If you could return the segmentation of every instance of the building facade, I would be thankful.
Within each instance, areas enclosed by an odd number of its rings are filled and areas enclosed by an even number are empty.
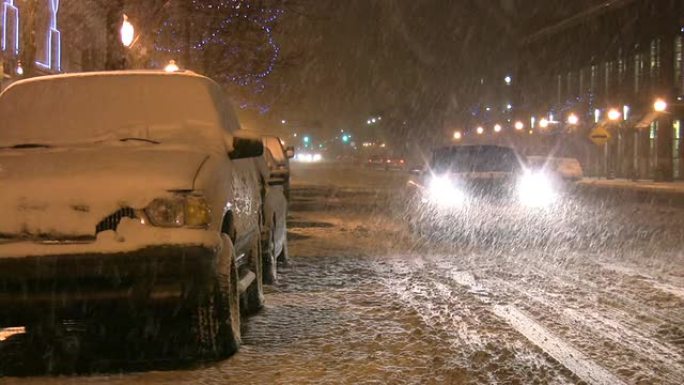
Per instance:
[[[602,1],[528,35],[520,41],[516,88],[517,115],[531,124],[538,126],[541,119],[546,119],[545,127],[532,127],[547,135],[548,142],[557,151],[580,158],[589,173],[600,176],[665,180],[684,179],[684,146],[682,142],[682,126],[684,122],[684,73],[683,68],[684,0],[615,0],[608,2]],[[594,144],[588,137],[598,126],[610,133],[607,144]],[[567,123],[570,115],[577,116],[577,122]],[[653,109],[657,100],[658,111]]]
[[[101,4],[93,0],[0,0],[0,71],[2,75],[0,86],[3,88],[20,78],[65,72],[72,72],[103,69],[106,55],[106,25],[105,14]]]

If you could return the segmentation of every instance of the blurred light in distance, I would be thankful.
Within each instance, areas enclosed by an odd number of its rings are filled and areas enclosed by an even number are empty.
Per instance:
[[[542,128],[547,128],[549,124],[549,121],[545,118],[541,118],[539,121],[539,126]]]
[[[480,126],[479,127],[478,126],[476,130],[477,134],[479,134],[480,135],[484,133],[484,128]]]
[[[508,76],[505,76],[504,80],[507,85],[510,85],[512,81],[512,77],[510,75],[506,75]]]
[[[597,123],[600,121],[601,111],[599,109],[595,109],[594,112],[594,122]]]
[[[623,118],[624,120],[628,120],[630,112],[630,107],[628,105],[624,105],[623,108]]]
[[[500,124],[495,124],[493,128],[494,130],[494,132],[500,132],[502,128]]]
[[[568,116],[567,121],[567,123],[571,125],[577,125],[579,121],[579,120],[578,116],[573,113],[572,113]]]
[[[665,100],[659,98],[654,102],[653,107],[656,112],[662,112],[666,110],[667,108],[667,104],[665,101]]]
[[[24,70],[22,64],[21,66],[21,62],[18,62],[17,65],[16,69],[16,73],[17,75],[22,76],[24,74]]]
[[[455,131],[453,135],[453,139],[458,140],[462,139],[462,133],[459,131]]]
[[[524,127],[524,124],[520,121],[516,121],[514,125],[515,129],[519,131],[520,129],[521,131]]]
[[[281,124],[286,124],[287,123],[286,120],[281,120]]]
[[[511,110],[512,109],[512,105],[511,104],[507,104],[506,108],[507,110]]]
[[[309,143],[310,141],[310,137],[308,136],[304,136],[303,140],[305,144],[306,143]]]
[[[128,21],[128,17],[124,13],[123,17],[123,21],[120,30],[120,35],[122,44],[126,47],[130,47],[134,40],[135,34],[135,30],[132,24]]]
[[[535,127],[536,119],[535,117],[531,117],[530,120],[530,127],[533,128]]]
[[[621,114],[617,109],[613,108],[609,110],[607,115],[609,120],[614,121],[618,120],[621,116]]]
[[[372,118],[371,121],[372,123],[376,123],[377,120],[374,118]]]
[[[180,69],[179,67],[174,60],[170,60],[168,64],[165,66],[164,71],[170,73],[174,72],[178,72]]]

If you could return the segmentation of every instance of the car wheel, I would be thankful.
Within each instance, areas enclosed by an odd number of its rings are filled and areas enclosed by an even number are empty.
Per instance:
[[[289,255],[287,243],[287,237],[284,241],[283,246],[281,252],[277,257],[277,263],[283,266],[288,266],[289,264]]]
[[[247,289],[245,293],[245,303],[244,310],[246,314],[253,314],[262,308],[264,304],[263,283],[263,269],[261,245],[261,241],[260,237],[255,237],[251,248],[250,249],[249,262],[250,270],[254,272],[255,278],[251,284]]]
[[[238,287],[238,274],[234,256],[233,244],[227,235],[222,235],[223,245],[218,261],[217,272],[212,285],[206,294],[198,296],[196,305],[191,309],[191,321],[190,330],[192,339],[191,345],[194,355],[202,358],[213,359],[229,356],[237,351],[241,342],[240,325],[240,305]]]
[[[277,264],[275,252],[275,223],[273,223],[270,228],[266,231],[266,235],[262,245],[263,255],[263,284],[274,284],[277,280]]]

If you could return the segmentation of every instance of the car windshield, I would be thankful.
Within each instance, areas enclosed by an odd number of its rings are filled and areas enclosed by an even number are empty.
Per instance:
[[[462,173],[473,172],[513,172],[521,169],[521,164],[522,160],[513,150],[509,148],[490,146],[459,146],[440,149],[433,153],[432,170],[439,173],[446,172]]]
[[[0,385],[222,385],[226,384],[271,385],[684,385],[684,0],[0,0]]]
[[[20,87],[11,87],[0,96],[0,148],[28,143],[54,145],[91,143],[101,141],[141,138],[159,142],[183,142],[197,140],[209,136],[208,140],[221,140],[215,133],[222,130],[223,122],[211,84],[190,76],[170,76],[140,73],[136,74],[96,76],[92,75],[76,76],[28,82]]]

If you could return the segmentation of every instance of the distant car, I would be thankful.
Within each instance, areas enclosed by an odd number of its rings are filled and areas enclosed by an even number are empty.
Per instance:
[[[368,159],[366,163],[366,167],[368,168],[375,169],[385,169],[386,165],[385,166],[386,158],[380,155],[373,155],[368,158]]]
[[[278,162],[267,147],[260,163],[262,164],[264,204],[263,208],[264,228],[262,236],[263,268],[264,283],[271,284],[277,280],[277,263],[287,264],[288,260],[287,235],[287,226],[288,202],[285,193],[285,187],[290,177],[282,173]]]
[[[583,178],[583,170],[579,161],[574,158],[568,158],[560,157],[562,158],[538,156],[528,156],[527,158],[531,167],[553,173],[562,179],[575,181]]]
[[[141,332],[153,324],[160,344],[170,339],[186,341],[194,355],[211,357],[224,356],[236,351],[240,343],[241,303],[250,313],[263,305],[261,234],[262,200],[255,158],[263,154],[261,138],[245,135],[220,86],[206,77],[188,73],[168,73],[149,71],[112,72],[62,75],[17,81],[0,94],[0,186],[0,328],[23,325],[27,331],[60,328],[63,320],[97,320],[97,329],[126,328],[126,333]],[[140,323],[107,324],[133,314]]]
[[[385,159],[385,161],[384,166],[385,170],[405,170],[406,168],[405,160],[403,158],[395,157],[389,157]]]
[[[527,167],[525,158],[509,147],[490,145],[462,145],[438,148],[434,151],[428,168],[408,183],[410,224],[417,227],[430,226],[438,223],[454,231],[460,231],[458,226],[467,226],[489,218],[495,218],[502,210],[501,206],[506,210],[513,209],[517,206],[526,209],[552,206],[556,202],[558,194],[552,180],[543,173],[530,171]]]
[[[290,188],[290,169],[289,160],[295,156],[294,147],[283,148],[281,139],[276,136],[268,135],[261,137],[264,145],[270,152],[272,159],[272,163],[270,166],[270,172],[273,176],[277,176],[283,180],[283,189],[286,197],[289,198]]]

